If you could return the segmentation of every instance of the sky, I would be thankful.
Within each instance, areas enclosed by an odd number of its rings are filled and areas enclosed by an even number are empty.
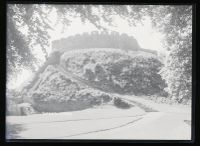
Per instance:
[[[130,27],[126,21],[115,15],[114,20],[115,27],[112,27],[102,23],[102,25],[108,28],[108,30],[112,31],[116,31],[120,33],[126,33],[129,35],[134,37],[138,42],[141,48],[156,50],[158,51],[165,52],[164,47],[162,47],[162,42],[161,42],[164,36],[160,33],[153,29],[151,25],[150,19],[147,16],[142,26],[141,24],[136,26],[137,27]],[[55,26],[53,31],[49,31],[49,33],[51,37],[51,41],[55,40],[72,35],[79,34],[86,32],[90,32],[98,30],[92,24],[88,23],[82,24],[82,22],[77,18],[72,18],[71,21],[71,25],[66,28],[63,32],[62,28],[62,24],[57,24],[56,21],[56,17],[55,13],[53,13],[49,16],[51,16],[50,20],[52,20],[52,24],[56,25]],[[23,69],[16,78],[15,78],[10,82],[8,83],[7,87],[11,89],[21,88],[20,87],[24,82],[30,80],[34,74],[30,71],[25,69]],[[44,61],[44,57],[41,52],[42,51],[35,51],[36,54],[41,61],[42,62]],[[47,50],[49,54],[51,51],[51,47]],[[35,50],[41,50],[36,47],[35,46]]]

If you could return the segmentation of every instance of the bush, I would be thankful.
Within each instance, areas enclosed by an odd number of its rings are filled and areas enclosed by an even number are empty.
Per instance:
[[[119,98],[114,98],[114,105],[119,108],[126,109],[131,108],[131,105],[128,103]]]
[[[8,99],[6,107],[6,115],[14,116],[29,115],[35,113],[35,111],[31,105],[30,103],[19,103],[14,100]]]
[[[111,91],[119,93],[127,94],[131,93],[132,94],[139,95],[137,94],[143,95],[164,94],[164,89],[166,86],[165,82],[158,73],[163,65],[154,55],[150,54],[147,55],[126,53],[123,51],[115,49],[101,49],[91,50],[87,49],[89,50],[71,52],[73,53],[68,52],[64,54],[61,58],[61,62],[66,70],[70,71],[74,74],[84,79],[94,83],[103,89],[107,91]]]
[[[35,111],[30,103],[22,103],[18,105],[18,106],[20,110],[21,115],[28,115],[36,113],[35,112]]]
[[[34,100],[34,107],[37,111],[42,112],[58,112],[73,111],[86,109],[92,107],[96,105],[100,105],[104,103],[106,103],[112,100],[111,96],[105,93],[98,91],[86,89],[82,89],[84,90],[77,91],[75,95],[70,97],[59,97],[59,95],[56,96],[52,98],[53,97],[48,96],[44,96],[39,100]],[[36,99],[34,97],[32,98]],[[33,95],[35,96],[36,94]],[[62,98],[63,100],[60,99]]]
[[[42,74],[47,77],[42,79],[43,81],[39,84],[37,89],[31,93],[31,100],[29,100],[32,104],[35,110],[39,112],[61,112],[79,110],[85,109],[93,106],[108,102],[112,99],[109,94],[107,94],[103,92],[90,89],[87,87],[65,76],[58,72],[57,72],[52,68],[48,68],[50,69]]]

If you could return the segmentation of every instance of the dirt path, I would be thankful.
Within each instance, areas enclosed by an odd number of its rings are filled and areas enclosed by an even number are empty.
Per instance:
[[[147,114],[140,120],[133,123],[122,128],[109,130],[110,131],[102,131],[99,133],[90,133],[71,137],[69,138],[76,139],[129,139],[129,140],[133,139],[137,139],[144,140],[142,139],[155,140],[157,139],[162,140],[191,140],[191,107],[186,105],[172,105],[155,103],[155,102],[139,97],[127,96],[123,96],[119,95],[117,96],[121,96],[122,99],[127,100],[136,104],[142,105],[143,109],[147,109]],[[156,112],[150,110],[154,109]]]
[[[100,134],[92,134],[84,135],[73,137],[75,139],[81,138],[84,139],[135,139],[148,139],[152,140],[156,139],[165,140],[190,140],[191,138],[191,108],[190,106],[178,105],[172,105],[155,103],[155,102],[139,97],[127,96],[121,96],[122,99],[125,99],[133,102],[138,104],[142,104],[143,107],[148,110],[149,109],[153,109],[157,111],[158,112],[148,112],[141,120],[136,122],[121,129],[115,129],[111,131],[107,131],[103,132]],[[125,134],[116,134],[118,133],[127,133]]]
[[[14,138],[35,139],[133,139],[149,139],[153,140],[157,139],[164,140],[191,140],[191,124],[187,124],[191,122],[191,107],[182,105],[171,105],[158,103],[139,97],[124,95],[116,94],[112,94],[137,106],[132,111],[126,110],[115,110],[105,109],[101,112],[97,111],[99,110],[92,109],[84,111],[73,112],[75,116],[67,116],[57,114],[52,116],[44,115],[39,115],[23,117],[9,117],[8,120],[11,128],[13,125],[16,130],[11,129],[10,131],[13,135]],[[71,78],[86,86],[93,88],[106,92],[111,93],[105,89],[76,76],[71,73],[66,71],[60,67],[58,68],[62,73]]]
[[[85,135],[81,135],[72,137],[69,138],[76,139],[124,139],[135,140],[139,139],[142,140],[146,139],[151,140],[190,140],[191,138],[191,127],[184,122],[184,119],[187,119],[188,117],[187,115],[163,113],[164,112],[151,112],[153,113],[149,113],[140,120],[133,123],[122,128],[118,129],[114,129],[110,131],[103,131],[100,133],[93,133]]]
[[[125,110],[119,109],[112,107],[107,109],[101,108],[103,109],[90,109],[82,111],[71,112],[71,115],[63,113],[53,114],[47,115],[49,114],[38,114],[26,116],[11,116],[6,119],[9,124],[10,130],[9,128],[8,138],[27,139],[65,139],[77,136],[86,135],[84,134],[100,133],[103,131],[109,131],[115,129],[120,129],[137,121],[142,119],[146,114],[144,111],[137,107],[131,109]]]

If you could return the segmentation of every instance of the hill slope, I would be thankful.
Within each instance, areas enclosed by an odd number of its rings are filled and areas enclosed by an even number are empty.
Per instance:
[[[99,91],[92,89],[88,86],[86,84],[82,83],[75,79],[74,79],[70,76],[68,76],[59,70],[57,67],[53,66],[48,66],[34,85],[29,91],[28,98],[26,98],[27,101],[32,103],[32,104],[36,111],[41,112],[61,112],[75,110],[80,110],[111,101],[113,98],[109,94]]]
[[[102,49],[88,49],[72,51],[67,51],[61,55],[60,59],[56,58],[57,61],[50,61],[54,64],[47,64],[38,75],[38,77],[26,92],[29,94],[28,102],[31,102],[37,111],[55,112],[86,109],[90,107],[112,101],[115,97],[109,93],[132,94],[140,94],[144,95],[149,94],[158,94],[162,93],[164,87],[161,78],[157,73],[162,64],[158,61],[154,55],[148,53],[145,55],[139,52],[128,53],[118,49],[111,49],[106,48]]]
[[[63,54],[60,61],[61,65],[65,70],[70,72],[77,76],[94,83],[113,92],[123,93],[140,94],[152,94],[159,93],[165,87],[164,82],[161,77],[158,73],[159,69],[162,67],[162,63],[158,60],[156,56],[150,53],[144,53],[139,51],[133,52],[134,51],[126,52],[119,49],[112,49],[108,48],[100,49],[94,48],[96,49],[88,49],[73,51],[68,51]]]

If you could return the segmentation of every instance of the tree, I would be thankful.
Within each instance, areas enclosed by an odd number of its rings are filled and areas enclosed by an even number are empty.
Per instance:
[[[28,42],[25,38],[26,36],[18,29],[23,26],[22,25],[20,14],[18,7],[12,6],[8,6],[7,15],[7,57],[7,70],[9,74],[11,73],[15,74],[14,73],[19,70],[15,70],[20,66],[28,66],[28,65],[31,61],[37,61],[34,59],[36,59],[33,55],[30,48],[29,50],[28,43]],[[19,13],[19,15],[16,15],[16,13]],[[33,67],[31,66],[29,66],[29,67]]]
[[[192,95],[192,39],[192,6],[185,6],[163,6],[152,9],[151,13],[152,21],[155,25],[156,29],[157,28],[165,34],[165,43],[168,50],[168,55],[165,62],[165,65],[161,72],[162,77],[165,79],[168,85],[167,91],[169,92],[169,96],[181,102],[185,100],[191,99]]]
[[[84,20],[87,19],[91,21],[95,18],[89,13],[91,10],[91,6],[89,7],[81,5],[67,6],[55,5],[57,6],[49,5],[25,4],[9,4],[7,8],[8,8],[7,13],[7,52],[7,72],[9,77],[16,73],[20,68],[25,67],[31,68],[33,70],[35,69],[33,65],[29,65],[37,63],[37,59],[34,55],[33,50],[37,44],[43,51],[46,60],[48,56],[47,49],[50,45],[50,36],[47,30],[53,29],[53,26],[49,17],[51,12],[56,9],[59,16],[58,20],[64,23],[63,27],[69,25],[69,21],[67,17],[66,13],[73,13],[81,16],[82,21],[86,21]],[[88,10],[83,13],[83,9]]]
[[[8,8],[7,13],[7,65],[8,77],[9,77],[14,74],[18,71],[21,69],[19,68],[25,67],[30,69],[35,70],[34,65],[29,65],[32,64],[37,63],[37,58],[33,55],[33,50],[36,44],[40,46],[45,54],[47,59],[47,54],[46,49],[49,45],[48,39],[51,37],[47,34],[47,30],[51,28],[44,15],[45,14],[49,13],[47,12],[42,11],[43,7],[44,6],[37,5],[9,4],[7,8]]]
[[[47,48],[50,47],[50,36],[48,30],[52,30],[54,26],[51,22],[50,13],[54,11],[57,15],[57,23],[61,22],[63,25],[63,31],[70,23],[69,16],[74,17],[79,17],[83,22],[89,22],[96,26],[99,29],[105,30],[107,28],[102,27],[100,23],[100,19],[112,25],[112,16],[118,14],[123,17],[127,16],[128,19],[132,14],[138,21],[141,15],[135,11],[128,12],[127,6],[123,5],[118,6],[104,5],[105,6],[99,5],[54,5],[32,4],[8,4],[7,18],[7,34],[8,38],[7,39],[8,43],[7,44],[7,61],[8,75],[9,75],[17,71],[17,67],[18,68],[23,66],[28,67],[33,69],[34,66],[29,64],[33,64],[37,62],[37,58],[34,56],[33,51],[36,45],[39,45],[43,52],[46,59],[48,58]],[[134,6],[135,10],[139,11],[142,7],[138,6]],[[27,30],[25,35],[22,30]],[[93,10],[97,9],[97,11]]]

